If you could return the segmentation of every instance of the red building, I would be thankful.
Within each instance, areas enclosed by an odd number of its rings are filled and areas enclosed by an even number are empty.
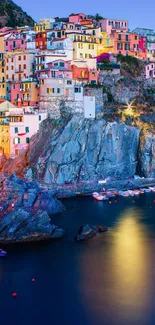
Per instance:
[[[139,37],[139,49],[141,53],[143,59],[147,59],[147,41],[146,37],[140,36]]]
[[[98,71],[95,69],[88,69],[88,67],[78,67],[75,65],[71,65],[71,69],[73,73],[73,79],[75,79],[82,82],[92,84],[97,84],[98,82]]]
[[[35,35],[35,41],[36,49],[45,50],[47,47],[47,34],[44,30],[44,32],[40,32]]]

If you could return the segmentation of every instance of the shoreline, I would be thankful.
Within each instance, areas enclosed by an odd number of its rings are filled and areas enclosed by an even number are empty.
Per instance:
[[[134,179],[128,178],[130,179],[125,179],[119,180],[109,181],[105,184],[83,182],[72,184],[67,184],[69,185],[63,184],[64,185],[52,184],[40,184],[40,187],[47,190],[53,190],[55,198],[61,199],[73,197],[78,196],[87,196],[92,195],[93,192],[99,192],[103,190],[104,187],[106,191],[107,190],[113,189],[120,190],[128,190],[137,189],[145,187],[155,186],[155,178]]]

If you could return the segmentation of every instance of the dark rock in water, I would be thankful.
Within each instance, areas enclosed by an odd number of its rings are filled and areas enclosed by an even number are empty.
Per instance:
[[[10,177],[1,177],[0,198],[0,242],[6,243],[15,242],[35,241],[38,240],[54,238],[59,238],[64,235],[64,231],[51,224],[51,221],[49,215],[55,214],[61,212],[64,207],[60,201],[52,197],[52,191],[48,191],[46,192],[39,188],[38,184],[34,182],[27,182],[23,179],[19,179],[15,174]]]
[[[97,226],[86,224],[88,225],[81,226],[76,237],[75,238],[76,241],[80,241],[90,239],[94,237],[95,236],[96,236],[102,232],[104,232],[108,231],[108,228],[101,226]]]
[[[18,210],[12,211],[4,216],[0,223],[0,242],[7,243],[34,241],[46,239],[57,238],[63,237],[64,233],[63,229],[60,229],[54,225],[51,225],[49,216],[45,211],[39,210],[36,214],[32,214],[32,213],[23,209],[19,208]]]

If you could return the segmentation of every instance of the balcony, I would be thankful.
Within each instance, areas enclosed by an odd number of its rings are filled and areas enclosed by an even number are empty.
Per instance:
[[[20,68],[22,69],[17,68],[19,69],[15,69],[15,73],[23,73],[24,71],[24,69]]]
[[[21,88],[20,91],[23,92],[31,92],[31,88]]]

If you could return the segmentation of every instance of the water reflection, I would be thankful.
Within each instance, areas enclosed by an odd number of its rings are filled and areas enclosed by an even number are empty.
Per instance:
[[[111,314],[115,314],[119,318],[120,316],[123,324],[128,323],[126,318],[136,319],[137,316],[141,320],[146,316],[145,312],[150,302],[150,279],[149,275],[150,263],[150,253],[147,238],[148,234],[147,227],[142,223],[143,217],[143,212],[137,208],[130,208],[123,211],[115,225],[104,238],[97,240],[98,244],[91,242],[88,253],[88,247],[84,249],[82,260],[80,265],[81,283],[84,295],[83,300],[84,304],[100,318],[100,311],[104,312],[106,319],[111,323]],[[99,318],[97,322],[101,322]]]

